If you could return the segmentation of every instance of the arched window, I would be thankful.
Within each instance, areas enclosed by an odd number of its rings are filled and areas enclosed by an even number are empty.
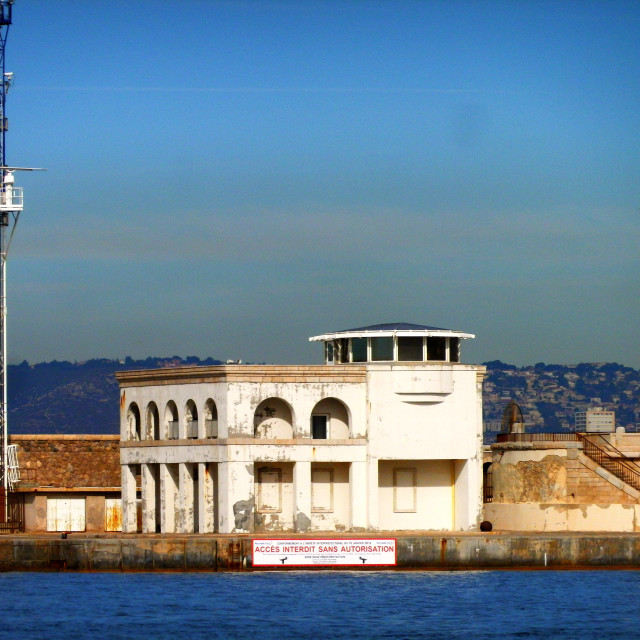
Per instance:
[[[322,400],[316,404],[312,411],[311,418],[311,438],[316,439],[348,439],[350,436],[350,423],[348,407],[343,402],[336,398],[330,397]]]
[[[254,436],[260,438],[285,439],[293,438],[293,425],[292,412],[290,407],[284,400],[277,398],[270,398],[260,403],[254,414]]]
[[[187,438],[198,438],[198,413],[194,400],[188,400],[185,407],[185,432]]]
[[[131,440],[141,440],[141,427],[140,412],[137,404],[134,402],[129,405],[127,413],[127,422],[128,438]]]
[[[146,439],[151,440],[160,440],[160,427],[159,412],[155,402],[150,402],[147,407],[146,414]]]
[[[174,401],[169,401],[166,406],[164,416],[164,431],[166,439],[178,439],[179,435],[178,414],[177,407]]]
[[[483,465],[483,499],[484,503],[491,503],[493,500],[493,493],[492,462],[485,462]]]
[[[217,408],[215,402],[211,398],[206,401],[204,413],[205,423],[205,438],[218,438],[218,417]]]

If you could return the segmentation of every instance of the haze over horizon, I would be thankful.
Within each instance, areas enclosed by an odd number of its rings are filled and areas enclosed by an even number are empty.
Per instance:
[[[7,100],[7,161],[16,166],[46,166],[47,173],[18,175],[17,184],[25,188],[25,208],[10,251],[8,266],[8,358],[10,363],[171,354],[285,364],[321,362],[321,349],[307,337],[329,331],[385,322],[410,322],[466,331],[477,335],[463,346],[463,362],[499,360],[510,364],[616,362],[640,369],[640,351],[635,346],[640,310],[640,37],[640,2],[599,2],[331,1],[226,2],[189,0],[176,4],[145,0],[129,3],[32,0],[15,4],[5,66],[16,78]]]

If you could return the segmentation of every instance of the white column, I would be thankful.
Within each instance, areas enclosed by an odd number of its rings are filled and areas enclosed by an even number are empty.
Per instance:
[[[352,531],[362,531],[367,529],[367,500],[369,493],[367,490],[367,462],[351,462],[349,470],[349,479],[351,514],[351,519],[350,526]],[[377,483],[375,493],[377,494]]]
[[[198,463],[198,533],[211,533],[215,532],[216,481],[215,477],[216,469],[215,463]]]
[[[181,463],[178,465],[179,487],[179,496],[177,533],[194,533],[194,482],[192,468],[192,464]]]
[[[254,525],[255,500],[254,489],[254,464],[243,461],[218,463],[218,533],[236,533],[253,531]]]
[[[136,482],[135,465],[126,465],[121,465],[122,489],[122,510],[123,512],[122,525],[123,532],[129,533],[133,533],[137,532],[137,514],[136,491]]]
[[[307,461],[303,462],[298,461],[294,463],[293,472],[294,510],[295,521],[294,519],[295,532],[307,532],[311,526],[311,463]]]
[[[469,460],[459,460],[453,461],[455,483],[453,488],[454,502],[454,530],[477,530],[482,519],[483,512],[482,479],[482,463],[474,458]],[[478,459],[482,461],[482,456]]]
[[[176,465],[160,464],[159,468],[161,499],[161,529],[162,533],[172,533],[176,532],[176,520],[175,516],[177,487],[177,479],[176,474],[172,472],[172,467]]]
[[[148,464],[141,464],[141,495],[142,517],[142,533],[156,533],[156,466]]]
[[[379,530],[379,493],[378,470],[378,459],[372,458],[367,461],[368,494],[368,529]]]

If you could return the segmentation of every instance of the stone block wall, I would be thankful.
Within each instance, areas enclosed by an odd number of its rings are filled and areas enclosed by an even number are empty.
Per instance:
[[[616,477],[599,468],[597,464],[586,456],[574,450],[569,455],[567,462],[567,503],[596,504],[635,504],[639,503],[638,497],[622,489],[624,483]],[[601,476],[600,473],[607,473]]]
[[[85,487],[121,487],[119,435],[11,435],[9,443],[18,445],[18,459],[21,476],[20,488],[37,487],[80,488]]]
[[[520,444],[492,445],[493,457],[492,471],[493,477],[493,502],[509,504],[533,503],[558,504],[640,504],[639,494],[616,477],[600,467],[592,460],[582,453],[581,448],[573,443],[562,444],[530,443]]]

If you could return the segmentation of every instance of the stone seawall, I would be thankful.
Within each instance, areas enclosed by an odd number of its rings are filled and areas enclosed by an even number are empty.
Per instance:
[[[92,536],[71,534],[64,539],[57,535],[38,536],[8,535],[0,537],[0,571],[262,571],[251,567],[252,538],[248,536],[148,536],[136,535]],[[416,570],[536,569],[640,568],[640,535],[592,534],[473,534],[407,535],[397,536],[397,566],[389,569]],[[344,567],[352,571],[356,567]]]

